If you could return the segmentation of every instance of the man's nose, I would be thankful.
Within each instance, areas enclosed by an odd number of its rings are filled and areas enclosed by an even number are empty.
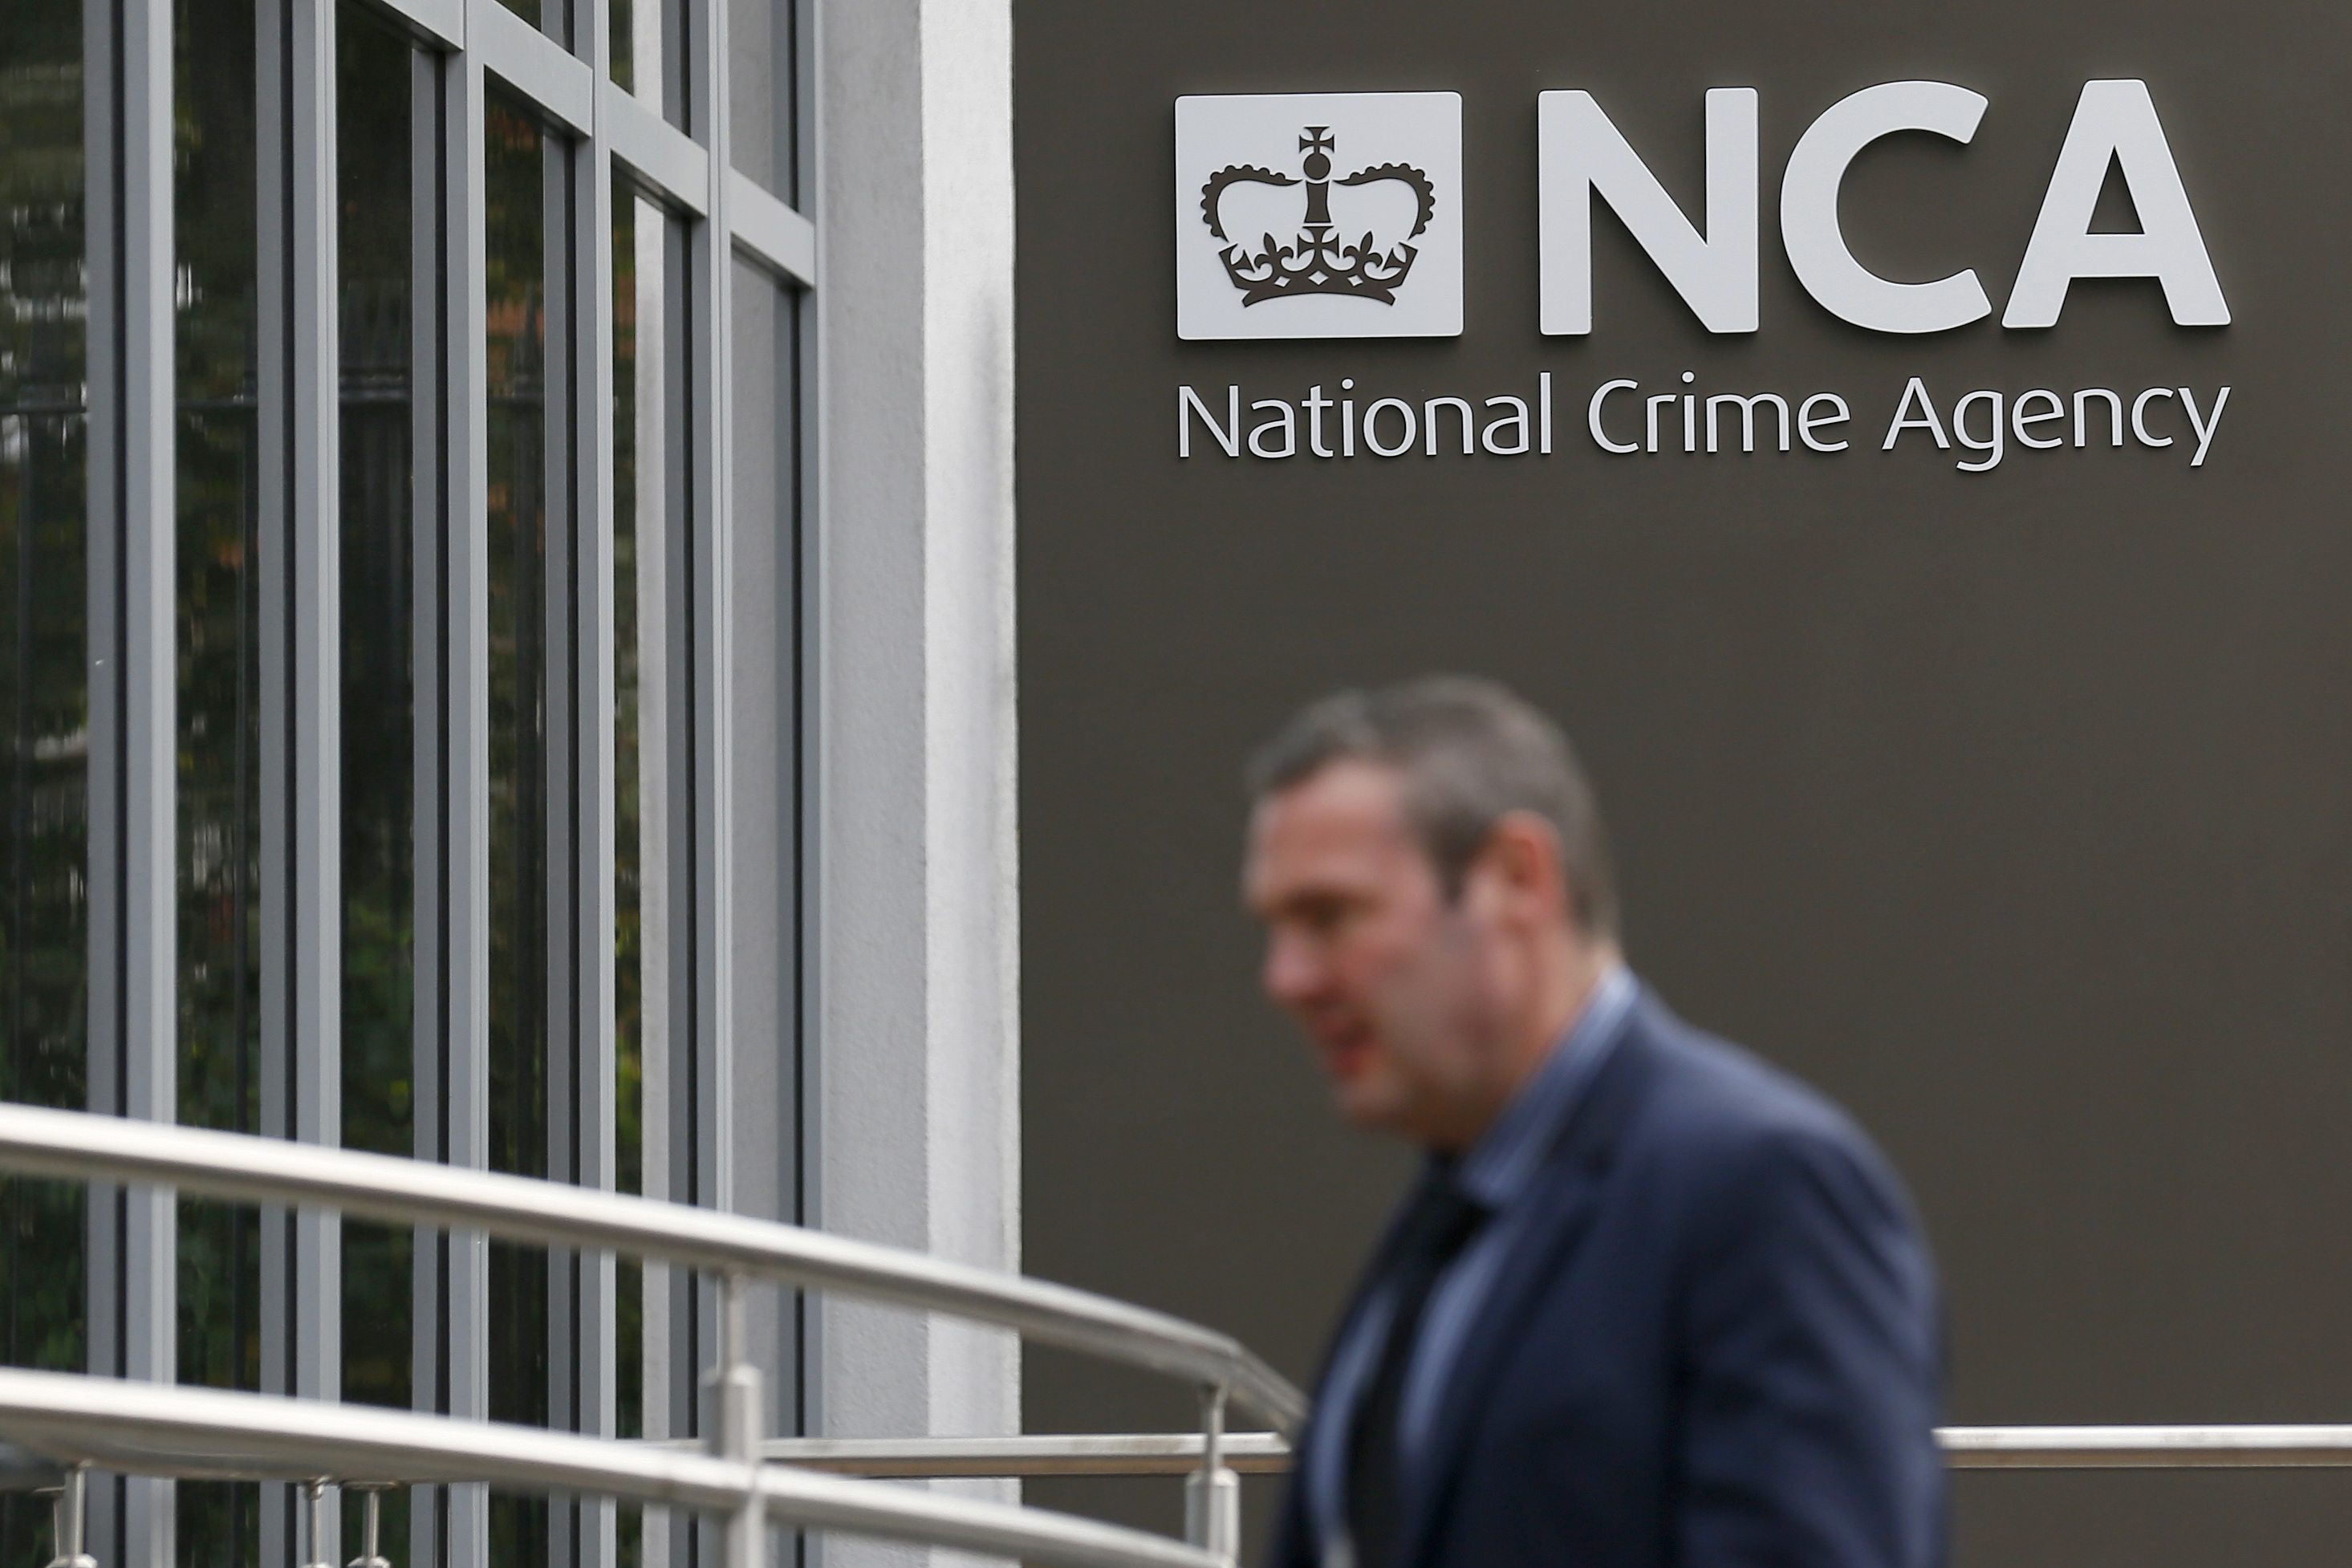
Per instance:
[[[1280,1005],[1294,1005],[1312,999],[1321,989],[1327,978],[1326,969],[1313,943],[1297,934],[1276,931],[1270,933],[1261,980],[1269,996]]]

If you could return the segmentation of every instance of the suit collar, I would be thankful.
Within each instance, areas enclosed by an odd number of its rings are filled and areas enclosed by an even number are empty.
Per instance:
[[[1578,1101],[1610,1052],[1639,993],[1638,984],[1622,963],[1613,963],[1602,973],[1579,1013],[1528,1083],[1522,1086],[1485,1135],[1459,1161],[1454,1173],[1461,1188],[1490,1210],[1498,1211],[1516,1202],[1536,1175]]]

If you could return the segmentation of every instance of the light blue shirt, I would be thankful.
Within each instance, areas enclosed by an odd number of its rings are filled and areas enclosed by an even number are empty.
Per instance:
[[[1452,1179],[1486,1207],[1491,1216],[1436,1281],[1425,1307],[1406,1374],[1399,1413],[1400,1473],[1409,1487],[1417,1480],[1423,1445],[1441,1393],[1504,1261],[1520,1246],[1529,1217],[1523,1199],[1575,1101],[1616,1043],[1640,988],[1623,966],[1612,966],[1559,1047],[1455,1168]],[[1315,1443],[1306,1460],[1308,1507],[1327,1568],[1345,1568],[1354,1558],[1347,1542],[1345,1496],[1348,1440],[1357,1400],[1385,1341],[1395,1304],[1384,1291],[1370,1300],[1335,1352],[1317,1415]]]

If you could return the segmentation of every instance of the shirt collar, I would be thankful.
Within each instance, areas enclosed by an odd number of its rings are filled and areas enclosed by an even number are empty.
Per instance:
[[[1638,984],[1622,963],[1611,963],[1578,1016],[1532,1079],[1507,1103],[1498,1119],[1460,1161],[1453,1177],[1466,1194],[1495,1211],[1506,1207],[1526,1189],[1548,1151],[1552,1135],[1617,1039],[1638,993]]]

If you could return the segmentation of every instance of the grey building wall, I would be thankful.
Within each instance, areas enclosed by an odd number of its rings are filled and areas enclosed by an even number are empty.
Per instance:
[[[1029,1268],[1227,1327],[1302,1377],[1403,1167],[1393,1152],[1333,1130],[1303,1054],[1255,994],[1255,937],[1237,911],[1238,760],[1296,702],[1338,684],[1450,668],[1500,675],[1560,716],[1585,749],[1619,838],[1632,960],[1675,1006],[1830,1089],[1885,1144],[1915,1189],[1949,1287],[1954,1418],[1983,1423],[2338,1419],[2352,1406],[2347,1111],[2352,1109],[2352,747],[2341,717],[2352,648],[2340,268],[2352,116],[2335,80],[2352,20],[2300,5],[1991,4],[1976,7],[1325,4],[1111,7],[1028,0],[1018,13],[1026,1254]],[[1179,343],[1170,259],[1171,102],[1179,94],[1415,89],[1464,94],[1469,325],[1458,341]],[[1853,168],[1843,209],[1863,258],[1898,279],[1977,268],[1997,306],[2006,298],[2082,83],[2113,76],[2149,81],[2236,319],[2221,330],[2174,327],[2152,283],[2077,283],[2058,327],[1891,339],[1846,327],[1798,289],[1775,224],[1780,167],[1813,116],[1860,87],[1914,77],[1964,84],[1991,100],[1973,143],[1894,137]],[[1700,213],[1702,93],[1727,85],[1762,94],[1762,330],[1708,335],[1612,216],[1596,217],[1596,331],[1581,341],[1537,333],[1535,99],[1546,88],[1590,89],[1690,214]],[[2316,1563],[2352,1528],[2352,1492],[2326,1474],[1971,1476],[1957,1490],[1962,1566]],[[1177,387],[1292,401],[1352,376],[1357,398],[1530,392],[1552,372],[1559,448],[1552,457],[1268,461],[1175,453]],[[2235,388],[2207,465],[2140,445],[2011,452],[1984,475],[1918,436],[1879,450],[1898,394],[1917,374],[1948,413],[1969,389]],[[1842,390],[1855,405],[1854,451],[1609,457],[1583,435],[1585,396],[1612,375],[1677,392],[1685,369],[1706,392]],[[1026,1387],[1034,1429],[1182,1422],[1181,1398],[1033,1355]],[[1070,1484],[1029,1494],[1174,1523],[1171,1488]]]

